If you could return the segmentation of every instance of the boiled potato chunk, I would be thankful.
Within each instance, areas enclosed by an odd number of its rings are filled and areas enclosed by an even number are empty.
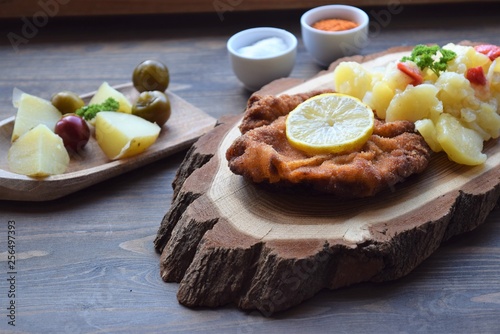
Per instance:
[[[58,109],[53,106],[49,101],[26,93],[22,93],[17,102],[18,108],[14,124],[13,132],[11,138],[12,143],[15,141],[21,136],[38,125],[43,124],[53,131],[57,122],[62,116]]]
[[[386,111],[389,105],[395,94],[395,92],[386,82],[382,81],[377,81],[373,86],[372,92],[365,94],[364,102],[370,106],[376,113],[379,118],[384,119],[386,118]]]
[[[68,153],[63,144],[63,140],[44,124],[40,124],[24,134],[15,141],[11,146],[8,152],[8,162],[9,168],[12,172],[33,177],[45,177],[51,175],[61,174],[65,172],[69,164],[70,158]]]
[[[495,92],[500,92],[500,58],[498,58],[494,60],[494,61],[491,65],[487,73],[487,80],[490,84],[490,88]]]
[[[422,136],[431,149],[435,152],[439,152],[443,150],[440,144],[437,139],[437,133],[436,128],[432,120],[428,119],[424,119],[415,121],[415,128]]]
[[[437,139],[439,143],[450,159],[451,160],[457,163],[467,165],[478,165],[484,163],[488,156],[482,152],[483,146],[483,138],[477,132],[462,125],[458,119],[449,114],[442,113],[436,125]]]
[[[371,90],[372,74],[360,64],[355,62],[341,62],[333,72],[335,88],[337,92],[353,96],[361,100],[362,100],[367,91]]]
[[[130,114],[132,109],[132,104],[123,94],[112,87],[106,82],[103,82],[95,94],[90,101],[89,104],[100,104],[110,97],[114,99],[119,102],[119,108],[117,111]]]
[[[467,107],[474,101],[474,90],[467,79],[462,75],[452,72],[443,72],[434,85],[439,89],[438,98],[443,102],[443,111],[451,114],[456,117],[460,117],[462,108]]]
[[[386,83],[394,90],[398,90],[402,91],[414,80],[410,77],[397,68],[397,63],[390,63],[387,67],[383,77],[382,81]]]
[[[500,58],[498,58],[493,61],[487,73],[487,82],[489,82],[491,94],[496,101],[497,105],[500,105]]]
[[[386,113],[386,121],[406,120],[414,122],[421,119],[428,118],[432,118],[437,114],[442,113],[442,104],[436,96],[439,90],[434,85],[428,84],[422,84],[417,86],[409,86],[402,92],[395,95],[388,107]]]
[[[443,46],[443,49],[447,49],[455,52],[458,55],[448,63],[448,71],[450,72],[465,73],[466,69],[481,66],[485,69],[487,69],[491,63],[491,61],[488,56],[478,52],[471,46],[466,46],[450,43]]]
[[[96,139],[99,145],[109,159],[114,160],[134,156],[144,151],[154,143],[158,137],[161,129],[157,124],[153,123],[134,115],[117,112],[102,111],[97,114],[96,118],[95,127]]]
[[[489,104],[483,103],[480,110],[477,114],[475,122],[489,135],[483,139],[487,140],[491,138],[498,138],[500,135],[500,115],[497,113],[496,108]]]

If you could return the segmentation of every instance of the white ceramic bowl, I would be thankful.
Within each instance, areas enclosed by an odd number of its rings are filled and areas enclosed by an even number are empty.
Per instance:
[[[368,35],[369,17],[365,12],[358,8],[352,6],[342,5],[326,5],[311,9],[303,14],[300,19],[302,38],[306,49],[317,63],[323,66],[327,66],[338,58],[359,54],[362,49],[368,42]],[[313,28],[312,25],[316,22],[324,19],[343,19],[356,22],[358,26],[352,29],[341,31],[330,32]]]
[[[282,29],[270,27],[261,27],[244,30],[237,33],[230,38],[227,43],[227,49],[229,53],[230,62],[234,73],[247,89],[254,91],[269,83],[274,80],[289,76],[295,64],[297,45],[297,39],[294,35],[287,31]],[[272,55],[260,56],[249,56],[245,55],[241,52],[241,48],[253,45],[258,42],[273,37],[277,37],[281,39],[286,46],[280,51]]]

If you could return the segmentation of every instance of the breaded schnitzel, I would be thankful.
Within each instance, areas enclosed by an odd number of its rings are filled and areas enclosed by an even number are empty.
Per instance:
[[[242,122],[239,128],[242,134],[243,134],[252,129],[270,124],[280,116],[286,115],[302,102],[312,97],[322,93],[331,92],[331,90],[318,90],[305,93],[290,95],[282,95],[278,97],[271,95],[262,96],[254,94],[249,98]]]
[[[287,140],[285,130],[286,115],[300,103],[321,92],[311,92],[310,94],[251,97],[240,128],[242,133],[227,150],[226,155],[231,171],[255,183],[264,183],[280,188],[298,187],[349,198],[371,196],[382,190],[403,181],[411,175],[422,172],[428,165],[431,154],[431,150],[420,135],[414,131],[414,123],[406,121],[385,122],[376,118],[373,134],[360,150],[336,154],[326,154],[312,155],[292,147]]]

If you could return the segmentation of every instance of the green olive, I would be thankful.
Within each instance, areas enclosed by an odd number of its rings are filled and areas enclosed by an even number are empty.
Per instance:
[[[170,101],[167,95],[160,91],[145,91],[140,94],[137,100],[134,104],[132,108],[132,114],[136,115],[149,121],[158,124],[160,127],[164,125],[170,117],[171,113],[171,106]]]
[[[81,108],[85,105],[84,101],[75,93],[68,91],[64,91],[57,93],[52,97],[51,102],[62,114],[74,113],[77,110]]]
[[[167,88],[169,84],[170,78],[169,71],[166,65],[158,61],[154,60],[146,60],[139,64],[134,70],[132,78],[133,84],[136,89],[140,92],[149,91],[160,91],[164,92]]]

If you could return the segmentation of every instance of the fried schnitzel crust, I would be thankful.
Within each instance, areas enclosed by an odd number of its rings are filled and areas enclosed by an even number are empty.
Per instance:
[[[287,140],[285,132],[286,115],[300,103],[320,92],[312,92],[308,94],[255,97],[251,99],[240,127],[242,133],[227,150],[226,155],[231,171],[255,183],[270,184],[273,188],[293,190],[293,188],[310,189],[316,192],[325,193],[347,198],[372,196],[380,191],[403,181],[411,175],[422,172],[428,165],[431,154],[431,150],[420,135],[416,133],[412,122],[406,121],[386,122],[376,118],[373,134],[360,150],[337,154],[329,154],[311,155],[292,147]]]

